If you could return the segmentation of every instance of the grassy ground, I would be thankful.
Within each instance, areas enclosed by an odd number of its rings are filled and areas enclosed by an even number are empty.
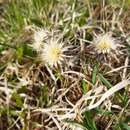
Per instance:
[[[130,53],[130,0],[58,0],[0,0],[0,130],[130,130],[130,63],[129,59]],[[63,46],[69,48],[64,53],[65,57],[63,58],[61,64],[52,67],[48,62],[42,60],[42,51],[35,49],[34,45],[36,45],[34,35],[40,29],[44,29],[47,40],[43,39],[42,43],[51,41],[55,39],[59,42],[64,42]],[[112,50],[108,53],[98,53],[96,46],[97,42],[102,38],[102,34],[106,34],[110,33],[111,37],[105,42],[114,42],[114,44],[119,44],[117,48]]]

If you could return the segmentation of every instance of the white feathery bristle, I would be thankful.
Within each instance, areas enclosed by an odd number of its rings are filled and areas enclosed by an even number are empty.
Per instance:
[[[38,29],[40,30],[34,32],[34,40],[33,47],[36,51],[40,51],[42,48],[44,39],[47,37],[47,30],[42,29]]]
[[[109,53],[112,51],[110,50],[116,50],[116,46],[117,47],[115,43],[115,39],[111,37],[107,32],[106,34],[98,36],[96,36],[98,37],[94,39],[94,43],[93,44],[98,53],[104,53],[102,54]]]
[[[63,53],[65,49],[64,47],[63,49],[63,43],[57,43],[59,42],[53,39],[52,39],[48,42],[50,43],[45,43],[43,48],[42,51],[42,59],[43,59],[45,63],[49,64],[51,66],[57,66],[57,64],[61,64],[61,63],[64,59],[64,54]]]

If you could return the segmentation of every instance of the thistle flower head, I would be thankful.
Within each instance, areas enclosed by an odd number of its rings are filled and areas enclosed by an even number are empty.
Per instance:
[[[63,52],[67,49],[63,48],[63,43],[58,43],[58,41],[54,39],[52,39],[48,42],[50,43],[45,43],[42,51],[42,59],[43,59],[45,63],[49,64],[51,66],[57,66],[57,64],[62,64],[60,63],[64,60],[64,56]]]
[[[43,41],[47,36],[47,30],[42,29],[38,29],[40,30],[34,32],[34,40],[33,47],[36,51],[40,51],[41,50],[43,45]]]
[[[95,48],[98,52],[99,53],[104,53],[102,54],[109,53],[110,53],[111,50],[116,50],[116,46],[114,38],[113,38],[107,33],[103,35],[101,35],[96,38],[95,39],[93,44]]]

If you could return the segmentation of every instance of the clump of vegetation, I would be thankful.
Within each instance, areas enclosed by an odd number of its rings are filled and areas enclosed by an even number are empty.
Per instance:
[[[130,0],[88,0],[84,1],[80,0],[6,0],[4,1],[0,1],[0,105],[0,130],[130,130],[130,63],[129,59],[130,53],[130,12],[129,8],[130,4]]]

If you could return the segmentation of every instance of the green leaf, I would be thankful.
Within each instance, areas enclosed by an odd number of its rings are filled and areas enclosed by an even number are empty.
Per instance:
[[[85,117],[84,122],[84,126],[90,130],[90,129],[93,130],[97,130],[95,121],[93,119],[93,114],[92,116],[93,111],[87,111],[84,113]]]
[[[82,88],[83,94],[86,94],[87,90],[87,85],[85,80],[82,80]]]
[[[36,56],[36,54],[31,47],[26,44],[25,44],[21,47],[23,47],[23,54],[27,56],[34,57]]]
[[[43,25],[42,21],[39,20],[39,18],[35,19],[37,18],[32,18],[31,21],[33,23],[40,27],[44,26]]]
[[[15,91],[12,95],[12,99],[16,101],[16,103],[17,107],[23,108],[21,107],[23,107],[23,103],[22,99],[19,94],[18,95]]]
[[[113,86],[111,84],[103,75],[99,73],[100,74],[98,74],[101,82],[105,85],[106,85],[107,88],[111,88]]]
[[[92,83],[94,86],[96,82],[96,78],[98,70],[98,65],[97,63],[94,67],[92,75]]]
[[[49,86],[45,85],[41,87],[41,96],[39,98],[40,104],[43,105],[48,106],[49,100],[48,91],[48,87]]]
[[[121,123],[121,128],[124,130],[130,130],[130,126],[129,126],[125,123]]]
[[[18,47],[17,50],[17,57],[19,62],[21,62],[23,55],[23,47]]]
[[[113,112],[101,109],[102,108],[96,108],[95,110],[97,114],[106,115],[104,116],[109,116],[113,114]]]
[[[81,123],[76,121],[70,120],[64,120],[64,122],[70,124],[74,126],[80,127],[84,130],[90,130],[88,129]]]

